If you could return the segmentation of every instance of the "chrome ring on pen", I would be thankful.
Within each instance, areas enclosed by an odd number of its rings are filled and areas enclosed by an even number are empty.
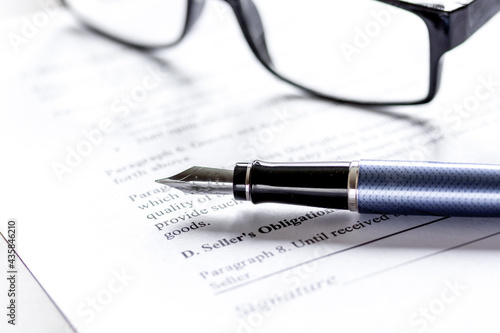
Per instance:
[[[354,212],[358,212],[358,187],[359,171],[360,165],[359,161],[352,161],[349,166],[348,181],[347,187],[348,197],[348,207],[350,211]]]
[[[248,163],[246,171],[245,184],[245,194],[247,202],[252,200],[251,195],[251,182],[250,184],[251,178],[251,170],[253,165],[252,163]]]

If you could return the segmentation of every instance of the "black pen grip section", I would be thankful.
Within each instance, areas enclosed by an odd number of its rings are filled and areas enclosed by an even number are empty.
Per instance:
[[[346,162],[314,164],[301,163],[278,164],[255,161],[252,166],[250,176],[250,188],[252,203],[258,203],[271,202],[312,206],[341,209],[348,209],[347,189],[349,168],[350,163]]]

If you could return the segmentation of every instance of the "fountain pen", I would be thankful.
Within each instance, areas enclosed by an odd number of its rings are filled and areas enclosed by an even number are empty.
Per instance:
[[[301,205],[348,210],[361,213],[378,213],[412,215],[459,216],[480,217],[500,217],[500,165],[433,162],[397,161],[364,160],[348,162],[292,163],[270,163],[257,160],[250,163],[237,163],[233,170],[210,168],[194,166],[172,177],[156,180],[156,182],[176,188],[188,193],[211,194],[232,194],[236,200],[250,201],[255,204],[269,202]]]

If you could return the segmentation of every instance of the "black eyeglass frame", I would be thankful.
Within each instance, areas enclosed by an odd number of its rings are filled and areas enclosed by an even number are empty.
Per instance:
[[[373,102],[358,101],[325,94],[304,86],[289,79],[284,75],[280,74],[273,65],[266,46],[264,31],[259,14],[252,0],[222,0],[230,5],[236,17],[245,38],[252,51],[260,63],[273,74],[280,79],[316,97],[335,102],[355,105],[372,106],[413,105],[428,103],[436,96],[440,85],[443,55],[464,42],[500,11],[500,0],[475,0],[454,10],[447,11],[436,4],[434,8],[429,5],[422,5],[396,0],[374,0],[394,6],[415,14],[423,20],[427,27],[429,33],[430,51],[430,64],[429,91],[425,98],[415,101]],[[89,28],[95,32],[112,40],[134,48],[147,51],[174,46],[182,41],[191,30],[201,14],[206,0],[187,0],[187,13],[184,28],[178,39],[169,44],[145,45],[131,42],[108,33],[90,24],[73,11],[76,16]],[[68,0],[62,0],[63,5],[71,10]]]

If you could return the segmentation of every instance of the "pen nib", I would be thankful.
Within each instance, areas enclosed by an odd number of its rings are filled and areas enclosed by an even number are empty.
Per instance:
[[[165,185],[178,189],[186,193],[195,194],[233,194],[233,171],[229,170],[194,166],[176,175],[166,178],[156,180],[156,182]]]

